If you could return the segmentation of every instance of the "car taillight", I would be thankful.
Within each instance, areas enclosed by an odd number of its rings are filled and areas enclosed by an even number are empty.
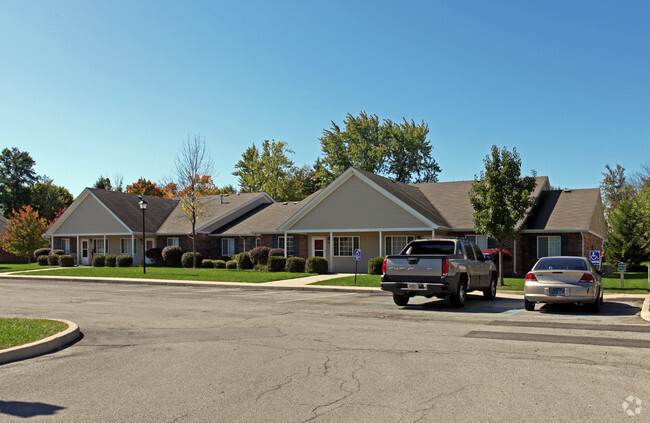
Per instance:
[[[385,274],[386,272],[387,259],[384,259],[382,266],[382,274]]]
[[[444,258],[442,260],[442,274],[444,275],[448,275],[449,271],[449,263],[448,259]]]
[[[588,274],[584,273],[579,282],[589,282],[593,283],[595,281],[594,277],[590,274]]]
[[[537,281],[537,280],[536,276],[532,273],[528,273],[525,277],[525,280],[528,281]]]

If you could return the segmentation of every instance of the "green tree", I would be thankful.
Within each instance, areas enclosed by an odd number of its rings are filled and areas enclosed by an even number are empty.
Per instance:
[[[105,177],[102,174],[95,183],[93,187],[97,189],[112,190],[112,185],[110,179],[111,178]]]
[[[51,221],[56,217],[57,212],[68,207],[72,203],[74,199],[71,193],[65,188],[54,184],[52,179],[48,178],[47,175],[39,178],[40,181],[30,187],[30,192],[31,204],[35,210],[39,212],[40,216]]]
[[[44,218],[40,217],[38,211],[34,210],[31,206],[27,205],[19,210],[13,212],[9,221],[0,235],[0,248],[15,255],[27,257],[29,264],[31,261],[31,255],[36,249],[48,246],[48,241],[43,236],[49,226],[48,221]]]
[[[323,131],[323,135],[320,139],[323,157],[320,163],[323,167],[319,171],[322,187],[326,186],[352,166],[381,175],[405,183],[436,182],[440,168],[431,155],[433,147],[426,139],[429,131],[427,124],[423,122],[419,124],[403,119],[403,123],[396,123],[388,119],[381,121],[377,115],[369,115],[362,111],[359,116],[347,115],[343,123],[344,129],[332,121],[332,127]]]
[[[503,242],[514,237],[518,231],[517,224],[525,217],[527,212],[534,204],[534,199],[530,196],[536,186],[535,171],[532,171],[532,176],[521,177],[521,160],[515,147],[511,153],[505,146],[501,151],[493,144],[491,153],[484,158],[485,170],[481,171],[480,177],[475,175],[474,182],[469,193],[470,202],[473,208],[474,229],[477,233],[485,235],[494,239],[499,249],[499,269],[500,285],[503,286],[502,259]]]
[[[162,190],[158,187],[156,183],[150,181],[144,178],[139,178],[137,181],[130,185],[127,185],[126,192],[131,193],[150,196],[159,197],[163,197]]]
[[[627,195],[620,199],[617,206],[610,214],[610,229],[608,233],[608,239],[605,245],[605,256],[610,263],[623,262],[632,265],[637,265],[648,258],[648,241],[644,234],[644,229],[647,229],[647,224],[643,219],[643,207],[636,195]]]
[[[191,234],[193,258],[193,268],[196,268],[196,221],[205,213],[205,209],[199,197],[207,194],[206,190],[214,188],[212,183],[206,183],[211,181],[210,175],[213,169],[213,163],[207,151],[205,139],[195,134],[193,141],[189,136],[183,146],[181,152],[176,158],[173,170],[173,185],[184,188],[171,191],[180,202],[184,216],[190,224],[192,229]]]
[[[310,189],[309,184],[305,185],[313,175],[313,170],[308,166],[300,168],[294,166],[294,162],[287,156],[293,152],[284,141],[264,140],[261,151],[254,144],[245,150],[240,161],[235,165],[236,171],[232,174],[238,177],[241,192],[265,192],[277,201],[297,201],[305,197]]]
[[[621,200],[631,194],[632,188],[625,175],[625,169],[618,164],[614,170],[607,163],[606,168],[606,172],[601,173],[604,177],[601,183],[600,188],[606,220],[609,222],[611,213],[616,209]]]
[[[3,215],[7,217],[15,210],[19,209],[24,205],[29,204],[29,186],[36,182],[37,176],[33,169],[35,162],[27,152],[21,152],[16,147],[3,149],[0,155],[0,209]]]

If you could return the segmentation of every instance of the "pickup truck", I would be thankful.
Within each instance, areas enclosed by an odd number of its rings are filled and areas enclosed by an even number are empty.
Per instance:
[[[484,256],[477,244],[461,238],[444,238],[415,240],[406,245],[399,255],[388,255],[383,262],[381,281],[381,289],[392,292],[394,301],[399,306],[406,306],[410,298],[416,296],[448,298],[452,306],[459,308],[465,305],[467,291],[482,290],[485,298],[491,300],[495,299],[498,272],[490,256]]]

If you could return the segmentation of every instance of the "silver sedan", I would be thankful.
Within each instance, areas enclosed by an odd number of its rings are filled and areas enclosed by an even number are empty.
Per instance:
[[[598,313],[603,302],[603,288],[601,275],[585,257],[578,257],[558,256],[540,258],[525,278],[525,310],[534,310],[536,303],[576,303],[587,304],[593,312]]]

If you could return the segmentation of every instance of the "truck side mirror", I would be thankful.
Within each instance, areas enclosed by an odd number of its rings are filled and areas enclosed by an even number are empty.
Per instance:
[[[490,254],[484,254],[483,257],[484,255],[484,260],[492,260],[492,255]]]

